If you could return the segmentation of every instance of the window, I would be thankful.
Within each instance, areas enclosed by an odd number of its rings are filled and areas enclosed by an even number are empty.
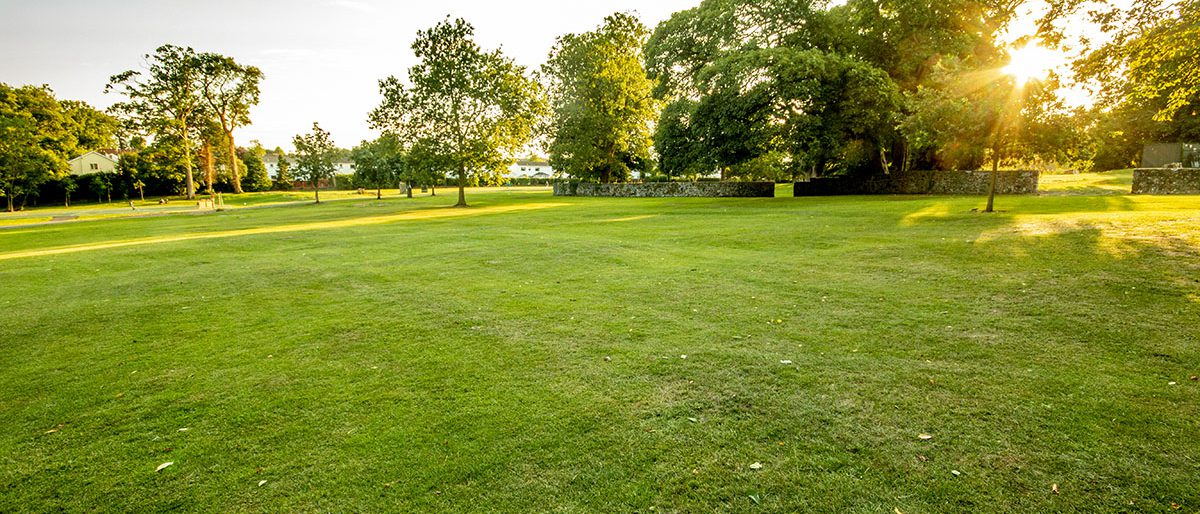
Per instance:
[[[98,170],[98,164],[96,163],[91,163],[90,165],[90,169],[93,170]]]

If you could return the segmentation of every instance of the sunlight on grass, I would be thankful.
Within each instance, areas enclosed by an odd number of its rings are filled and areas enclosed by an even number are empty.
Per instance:
[[[1096,248],[1114,258],[1124,258],[1132,256],[1147,246],[1157,248],[1168,253],[1200,257],[1200,216],[1194,212],[1186,213],[1164,211],[1073,213],[1022,215],[1013,216],[1011,225],[981,233],[978,242],[989,242],[1011,237],[1048,237],[1093,230],[1096,236]]]
[[[304,231],[366,226],[393,222],[466,217],[481,215],[535,210],[563,206],[569,204],[544,202],[514,205],[506,205],[468,209],[443,208],[412,211],[392,215],[365,217],[334,221],[295,224],[243,229],[114,241],[15,252],[0,254],[0,260],[65,254],[106,249],[187,241]]]
[[[899,225],[903,227],[909,227],[928,219],[944,217],[952,212],[949,202],[939,202],[918,210],[902,218]]]
[[[657,217],[657,215],[639,215],[635,216],[632,216],[620,218],[607,219],[603,220],[599,220],[599,222],[604,223],[610,223],[623,222],[634,221],[652,218]]]

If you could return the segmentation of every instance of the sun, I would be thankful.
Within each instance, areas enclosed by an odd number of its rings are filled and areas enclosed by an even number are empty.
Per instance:
[[[1031,43],[1010,52],[1010,63],[1001,71],[1014,78],[1018,85],[1023,85],[1031,80],[1044,79],[1051,70],[1059,66],[1062,62],[1062,55],[1058,52]]]

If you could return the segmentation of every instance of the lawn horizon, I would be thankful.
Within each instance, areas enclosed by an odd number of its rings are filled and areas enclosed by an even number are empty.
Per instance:
[[[471,210],[446,209],[456,195],[229,210],[208,215],[118,219],[0,230],[0,323],[6,334],[0,341],[0,510],[364,511],[796,511],[899,512],[964,511],[1163,512],[1200,507],[1200,449],[1191,436],[1200,426],[1200,354],[1195,337],[1200,305],[1198,198],[1111,194],[1113,179],[1089,176],[1052,183],[1046,195],[998,197],[999,214],[976,213],[981,197],[900,196],[751,199],[632,199],[560,198],[543,191],[482,191],[469,195]]]

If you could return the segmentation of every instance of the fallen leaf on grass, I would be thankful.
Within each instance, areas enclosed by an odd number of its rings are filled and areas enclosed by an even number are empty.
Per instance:
[[[178,428],[179,433],[180,432],[185,432],[189,430],[189,428],[188,427]]]
[[[756,505],[761,504],[761,498],[757,495],[750,495],[748,496]]]
[[[166,462],[161,464],[156,468],[155,472],[160,472],[164,469],[174,464],[174,462]]]
[[[693,423],[699,422],[698,421],[698,419],[694,417],[689,417],[688,420]]]
[[[894,509],[894,514],[904,514],[904,512],[897,507],[895,508]]]
[[[1051,489],[1054,495],[1055,494],[1059,494],[1059,488],[1057,483],[1053,483]]]
[[[922,433],[917,436],[920,440],[930,440],[934,437],[930,434],[924,433]]]
[[[961,476],[961,472],[957,470],[951,470],[951,472],[955,477]]]
[[[750,469],[755,470],[759,470],[763,468],[763,464],[760,463],[760,462],[756,462],[750,465]]]
[[[260,480],[258,483],[259,488],[267,483],[267,480]]]
[[[793,364],[793,361],[789,360],[782,360],[781,359],[780,364],[786,365],[790,365]]]

